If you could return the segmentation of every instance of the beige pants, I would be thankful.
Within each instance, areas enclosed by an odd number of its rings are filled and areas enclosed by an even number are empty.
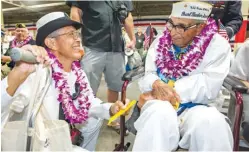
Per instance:
[[[121,89],[123,84],[122,77],[125,72],[125,57],[124,52],[102,52],[90,49],[91,48],[85,47],[85,55],[81,61],[81,66],[86,74],[89,81],[92,89],[95,95],[96,95],[98,89],[101,81],[102,75],[103,72],[105,76],[105,80],[107,84],[108,89],[113,90],[111,91],[121,92]]]

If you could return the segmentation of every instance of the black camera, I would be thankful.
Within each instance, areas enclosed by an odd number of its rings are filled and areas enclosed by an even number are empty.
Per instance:
[[[129,11],[128,10],[124,3],[119,1],[105,1],[112,9],[115,17],[122,23],[124,23],[125,20],[128,16]]]
[[[117,11],[117,16],[121,23],[123,23],[128,16],[128,12],[127,8],[124,4],[120,4],[120,6]]]

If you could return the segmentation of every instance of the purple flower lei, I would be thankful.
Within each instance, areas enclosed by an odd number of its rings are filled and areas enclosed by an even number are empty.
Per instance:
[[[55,82],[55,88],[58,90],[59,94],[57,100],[62,104],[62,108],[64,112],[65,116],[65,119],[69,121],[72,124],[85,122],[88,118],[88,112],[91,104],[92,103],[88,102],[94,98],[93,92],[87,80],[86,74],[84,72],[80,67],[80,65],[79,61],[74,61],[72,65],[72,69],[73,73],[77,76],[77,78],[76,82],[80,84],[80,94],[76,100],[77,100],[79,106],[76,108],[74,104],[75,101],[72,100],[72,97],[70,93],[70,89],[66,78],[65,77],[65,73],[63,69],[62,65],[55,56],[55,55],[51,53],[51,51],[47,49],[48,54],[50,58],[52,61],[51,68],[52,66],[52,77]]]
[[[176,79],[176,80],[182,77],[187,75],[195,69],[196,69],[199,64],[202,60],[207,48],[213,37],[217,32],[218,28],[215,22],[216,21],[212,19],[208,19],[207,24],[203,29],[200,34],[200,35],[194,37],[192,43],[188,48],[188,52],[184,54],[181,59],[177,60],[174,59],[174,56],[171,50],[172,50],[172,42],[170,34],[168,30],[167,29],[164,31],[164,35],[159,39],[159,42],[156,55],[156,60],[155,62],[157,67],[161,74],[163,74],[166,78],[171,79]]]
[[[11,48],[18,47],[20,48],[21,47],[27,44],[28,44],[28,42],[33,38],[30,36],[29,35],[26,39],[20,42],[19,41],[18,43],[16,38],[12,41]]]

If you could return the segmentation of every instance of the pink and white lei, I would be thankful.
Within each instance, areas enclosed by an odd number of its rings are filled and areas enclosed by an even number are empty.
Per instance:
[[[161,74],[162,74],[167,78],[176,80],[182,77],[187,75],[191,72],[196,69],[199,64],[202,60],[207,48],[213,37],[217,32],[218,30],[215,20],[211,19],[208,19],[207,24],[203,29],[200,34],[200,35],[194,37],[192,43],[190,44],[186,53],[182,55],[183,56],[179,59],[175,59],[174,57],[174,53],[172,47],[172,42],[171,38],[170,33],[167,29],[164,31],[164,35],[159,39],[159,42],[157,50],[156,60],[155,62],[157,67]]]
[[[30,36],[28,36],[25,40],[18,42],[17,41],[16,37],[11,43],[11,48],[19,47],[17,48],[19,48],[29,43],[29,41],[33,38]]]
[[[76,76],[77,78],[75,82],[80,84],[80,93],[76,100],[74,101],[72,100],[72,96],[70,93],[70,88],[68,84],[68,80],[65,77],[65,73],[62,65],[55,56],[55,55],[51,53],[51,51],[47,49],[48,54],[50,58],[52,61],[51,68],[52,66],[52,77],[55,82],[55,88],[58,90],[59,94],[57,100],[62,104],[62,108],[64,112],[65,116],[65,119],[69,121],[68,122],[72,124],[85,122],[88,118],[88,114],[91,103],[89,101],[93,99],[94,97],[93,92],[87,80],[86,74],[84,72],[81,68],[80,65],[79,61],[74,61],[72,64],[72,71]],[[75,104],[73,103],[77,101],[77,103]],[[77,109],[75,105],[78,105]]]

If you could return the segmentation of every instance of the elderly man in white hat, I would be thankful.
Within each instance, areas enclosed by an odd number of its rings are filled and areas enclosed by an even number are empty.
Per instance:
[[[140,88],[143,93],[140,97],[138,104],[140,110],[140,115],[134,124],[137,133],[133,149],[135,151],[169,151],[174,150],[178,147],[192,151],[232,151],[233,147],[233,139],[231,130],[226,117],[222,114],[214,107],[208,106],[210,99],[216,98],[224,79],[229,72],[230,60],[230,53],[231,49],[228,41],[218,34],[218,28],[215,21],[209,17],[212,8],[211,5],[199,1],[191,2],[186,1],[173,4],[172,14],[166,24],[166,28],[162,35],[157,38],[152,44],[148,52],[146,60],[146,75],[139,81]]]
[[[35,121],[35,134],[32,138],[32,145],[31,150],[70,151],[76,148],[71,146],[71,138],[76,139],[74,135],[79,133],[77,129],[81,131],[84,140],[74,141],[72,139],[72,143],[91,151],[94,151],[103,119],[108,119],[120,109],[125,108],[121,101],[118,101],[114,103],[104,103],[103,105],[101,100],[95,97],[84,72],[80,67],[79,61],[84,53],[81,45],[80,36],[78,29],[82,27],[82,24],[71,20],[64,12],[54,12],[46,15],[39,19],[37,23],[37,27],[38,31],[36,41],[38,46],[26,46],[22,48],[28,51],[32,51],[37,57],[37,62],[49,64],[48,68],[50,68],[52,81],[38,111]],[[1,99],[2,119],[4,113],[8,112],[9,109],[14,112],[14,120],[24,120],[24,112],[26,109],[24,102],[30,100],[32,95],[32,87],[31,87],[35,80],[34,65],[24,62],[19,62],[4,80],[2,80],[1,89],[2,87]],[[55,127],[53,133],[48,133],[47,125],[42,124],[49,120],[55,120],[54,123],[59,119],[66,120],[72,127],[70,139],[69,127],[63,132],[57,131]],[[21,144],[14,141],[10,141],[9,137],[2,136],[2,150],[11,150],[15,151],[21,149],[12,149],[17,145],[11,145],[7,143]],[[16,100],[17,96],[20,96],[19,100]],[[41,86],[40,80],[36,80],[40,84]],[[4,130],[1,134],[4,135]],[[45,67],[43,70],[45,74]],[[19,112],[15,114],[16,110]],[[38,98],[42,98],[40,95]]]

